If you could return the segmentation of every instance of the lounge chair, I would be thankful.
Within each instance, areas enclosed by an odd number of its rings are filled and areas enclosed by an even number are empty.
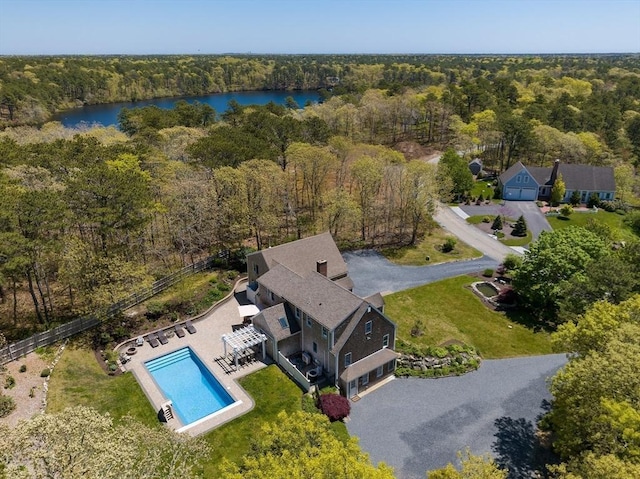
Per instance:
[[[191,334],[197,333],[196,332],[196,328],[192,325],[191,321],[186,321],[184,325],[185,329]]]
[[[157,336],[155,333],[152,333],[148,335],[143,339],[146,339],[153,348],[157,347],[159,344]]]
[[[163,330],[159,330],[157,334],[157,337],[161,344],[163,344],[163,345],[168,343],[168,339],[164,331]]]
[[[142,336],[138,336],[136,339],[135,344],[139,347],[143,346],[144,342],[144,338]]]
[[[174,330],[175,330],[175,334],[180,338],[184,337],[185,336],[185,332],[181,325],[175,325]]]

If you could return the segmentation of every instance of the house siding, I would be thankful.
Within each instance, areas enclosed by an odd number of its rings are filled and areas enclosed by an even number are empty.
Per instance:
[[[352,364],[382,349],[383,349],[383,339],[385,335],[389,334],[389,341],[388,348],[393,349],[395,345],[395,325],[373,307],[371,311],[366,313],[360,320],[348,339],[340,351],[338,357],[338,378],[345,369],[344,364],[346,354],[351,352],[352,358]],[[369,380],[367,385],[362,385],[363,388],[370,386],[384,379],[394,373],[385,366],[382,376],[377,377],[375,369],[367,374]],[[365,325],[370,319],[372,322],[372,329],[371,334],[365,334]],[[341,381],[339,383],[340,390],[346,393],[348,385]],[[359,388],[362,377],[358,378]]]
[[[326,339],[322,337],[322,326],[313,318],[311,318],[311,328],[307,324],[307,314],[301,316],[300,320],[302,335],[302,350],[310,354],[314,360],[320,362],[325,370],[333,369],[331,366],[330,355],[329,351],[331,348],[329,344],[331,336],[331,331],[328,331]],[[317,346],[317,351],[313,352],[313,343],[315,342]]]
[[[502,185],[502,195],[504,200],[533,200],[537,199],[538,195],[539,186],[534,177],[524,168]]]

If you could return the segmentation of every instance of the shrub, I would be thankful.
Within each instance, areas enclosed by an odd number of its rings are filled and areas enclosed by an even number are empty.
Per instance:
[[[574,190],[570,198],[569,203],[573,206],[577,206],[580,204],[581,198],[580,192],[578,190]]]
[[[590,195],[587,203],[587,207],[590,208],[599,207],[601,202],[598,194],[594,192]]]
[[[35,393],[36,389],[35,387],[31,387],[29,394],[30,399],[35,397]]]
[[[166,303],[159,301],[149,301],[147,304],[147,311],[146,316],[150,319],[157,319],[165,313],[166,309]]]
[[[488,277],[492,277],[494,273],[494,270],[490,268],[484,269],[483,276]]]
[[[480,202],[484,202],[484,198],[485,199],[483,194],[481,193],[479,197],[478,196],[478,201]]]
[[[615,202],[611,201],[605,201],[601,202],[600,207],[601,208],[608,212],[615,212],[616,208],[616,206]]]
[[[504,259],[503,264],[504,268],[508,271],[514,270],[515,269],[519,267],[522,263],[522,259],[521,257],[514,254],[507,254]]]
[[[495,188],[493,195],[493,198],[496,199],[501,199],[501,192],[500,188]]]
[[[442,247],[442,251],[446,253],[453,251],[457,242],[458,241],[454,238],[449,237],[451,238],[447,238],[443,246]]]
[[[331,422],[342,420],[348,416],[350,412],[350,405],[348,399],[338,394],[324,394],[320,396],[320,410],[326,415],[327,415]]]
[[[571,205],[567,204],[565,205],[563,205],[560,209],[560,215],[564,217],[568,217],[573,213],[573,209]]]
[[[26,364],[24,364],[20,366],[19,371],[21,373],[23,373],[27,371],[27,367]]]
[[[9,375],[5,378],[5,382],[4,387],[6,389],[11,389],[15,386],[16,382],[14,377]]]
[[[497,300],[499,303],[510,304],[514,304],[517,298],[517,294],[511,286],[506,288],[502,289],[498,295]]]
[[[308,394],[304,394],[302,397],[302,410],[308,413],[318,413],[320,412],[317,406],[316,405],[316,401],[313,395]]]
[[[16,406],[15,401],[11,397],[0,395],[0,418],[3,418],[7,416],[14,410]]]
[[[49,368],[46,368],[42,370],[40,374],[40,377],[48,377],[51,373]]]
[[[482,222],[485,223],[490,223],[491,221],[491,217],[489,216],[485,216],[482,218]]]
[[[422,321],[418,319],[419,320],[416,320],[411,329],[410,333],[412,337],[416,337],[420,336],[424,334],[424,325]]]
[[[494,220],[491,227],[494,230],[502,230],[503,228],[503,224],[502,217],[501,215],[497,215]]]

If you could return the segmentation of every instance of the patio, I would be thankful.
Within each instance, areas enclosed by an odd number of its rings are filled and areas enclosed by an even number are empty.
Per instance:
[[[184,429],[190,436],[196,436],[219,426],[251,410],[254,404],[253,400],[237,383],[237,379],[254,372],[266,366],[269,360],[256,360],[242,362],[237,369],[228,366],[222,336],[232,332],[233,326],[242,322],[238,307],[244,299],[246,282],[237,283],[234,293],[203,316],[192,321],[197,332],[179,337],[175,335],[168,337],[167,343],[153,348],[146,340],[142,346],[136,347],[135,354],[129,356],[129,361],[122,365],[124,369],[133,373],[144,392],[156,411],[160,411],[163,403],[167,400],[146,368],[144,363],[150,360],[188,346],[195,352],[210,371],[236,401],[234,405],[210,418]],[[183,426],[176,417],[168,422],[166,426],[179,431]],[[119,352],[123,353],[136,345],[135,338],[120,346]]]

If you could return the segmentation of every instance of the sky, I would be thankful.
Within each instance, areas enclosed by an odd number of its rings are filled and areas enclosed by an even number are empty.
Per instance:
[[[174,54],[269,53],[292,54],[328,53],[430,53],[471,54],[506,53],[640,53],[640,0],[0,0],[0,55],[109,54]]]

